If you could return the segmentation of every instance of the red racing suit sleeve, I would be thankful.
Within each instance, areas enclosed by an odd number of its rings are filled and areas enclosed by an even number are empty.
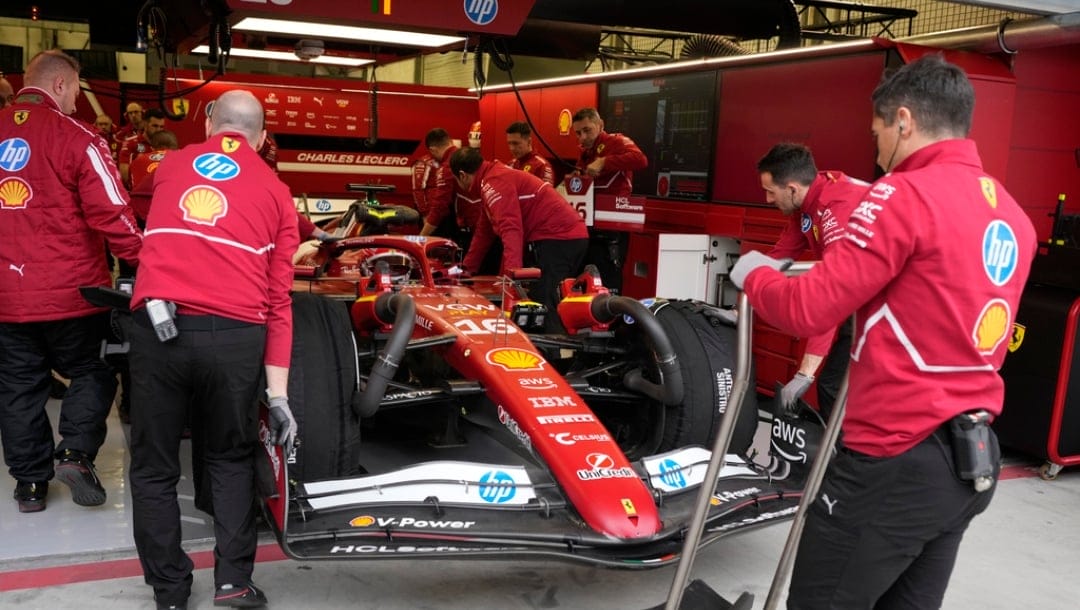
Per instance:
[[[787,258],[798,259],[809,246],[808,241],[800,229],[801,215],[797,215],[793,214],[788,220],[788,224],[784,227],[778,240],[774,246],[767,254],[774,258]]]
[[[275,199],[280,211],[280,220],[270,257],[268,275],[268,288],[267,335],[264,359],[264,365],[290,367],[293,328],[292,315],[291,293],[294,271],[292,259],[299,245],[298,214],[287,186],[280,182],[271,187],[274,191]]]
[[[305,241],[311,238],[312,234],[315,232],[316,226],[307,216],[296,210],[299,241]]]
[[[102,138],[90,138],[84,151],[76,151],[77,179],[82,210],[88,226],[102,234],[113,254],[136,265],[142,244],[142,233],[136,224],[134,212],[129,203],[129,197],[123,186],[107,145]]]
[[[435,186],[427,193],[428,212],[424,222],[437,226],[443,221],[450,212],[451,204],[454,198],[455,181],[451,172],[449,164],[449,159],[457,147],[450,147],[445,154],[439,165],[436,175]]]
[[[486,212],[480,215],[467,253],[461,265],[469,272],[474,273],[480,268],[484,258],[491,247],[495,240],[495,235],[490,221]]]
[[[629,138],[620,134],[610,134],[611,138],[605,142],[606,149],[602,155],[605,159],[604,168],[604,173],[619,171],[636,171],[648,167],[648,159],[636,144]]]

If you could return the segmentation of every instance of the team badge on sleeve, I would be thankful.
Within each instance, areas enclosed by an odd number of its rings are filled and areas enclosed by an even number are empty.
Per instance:
[[[1014,322],[1008,346],[1008,352],[1016,352],[1021,347],[1026,331],[1026,326]]]
[[[232,153],[239,149],[241,142],[235,138],[227,137],[222,138],[222,150],[226,153]]]
[[[993,180],[987,177],[980,177],[979,180],[982,193],[984,197],[992,208],[996,209],[997,205],[996,188]]]

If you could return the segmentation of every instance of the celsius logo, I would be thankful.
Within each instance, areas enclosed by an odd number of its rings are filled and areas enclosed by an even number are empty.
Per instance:
[[[687,486],[687,482],[683,474],[683,467],[671,459],[666,459],[659,464],[660,477],[662,482],[670,487],[679,488],[683,488]]]
[[[0,142],[0,169],[10,172],[17,172],[23,169],[29,161],[31,150],[27,141],[21,138],[11,138]]]
[[[477,25],[484,26],[489,24],[494,20],[497,15],[498,9],[498,4],[497,0],[464,0],[463,5],[465,14],[470,21]]]
[[[515,483],[514,479],[509,475],[502,471],[489,471],[480,478],[479,494],[482,499],[488,502],[497,504],[506,502],[513,498],[516,492]]]
[[[1018,245],[1014,232],[1008,224],[1000,220],[994,220],[988,226],[984,234],[982,246],[982,252],[984,267],[991,282],[997,286],[1002,286],[1010,280],[1017,268],[1018,256]]]
[[[217,181],[229,180],[237,177],[240,172],[239,166],[230,158],[226,155],[218,153],[205,153],[195,158],[193,162],[193,169],[201,176],[210,180]]]

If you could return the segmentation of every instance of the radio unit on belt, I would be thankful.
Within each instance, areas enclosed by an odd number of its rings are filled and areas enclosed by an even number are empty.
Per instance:
[[[960,414],[949,421],[949,429],[957,477],[965,481],[971,481],[977,492],[987,491],[992,485],[994,480],[992,459],[990,452],[990,415],[985,409]]]

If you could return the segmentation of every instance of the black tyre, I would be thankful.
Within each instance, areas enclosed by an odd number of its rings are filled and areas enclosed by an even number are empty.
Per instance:
[[[736,365],[737,331],[710,314],[715,309],[711,306],[697,301],[683,300],[657,300],[652,308],[657,319],[666,332],[678,359],[684,384],[684,396],[681,404],[664,408],[663,434],[660,440],[659,452],[693,444],[710,447],[728,408]],[[745,454],[753,441],[758,419],[756,394],[748,389],[733,432],[729,453]],[[755,378],[751,370],[750,379]]]
[[[351,406],[357,387],[356,352],[348,310],[345,303],[303,293],[293,295],[293,345],[288,387],[289,403],[298,425],[299,446],[296,453],[296,464],[290,466],[290,478],[300,481],[310,481],[352,475],[358,470],[360,439],[360,421]]]

